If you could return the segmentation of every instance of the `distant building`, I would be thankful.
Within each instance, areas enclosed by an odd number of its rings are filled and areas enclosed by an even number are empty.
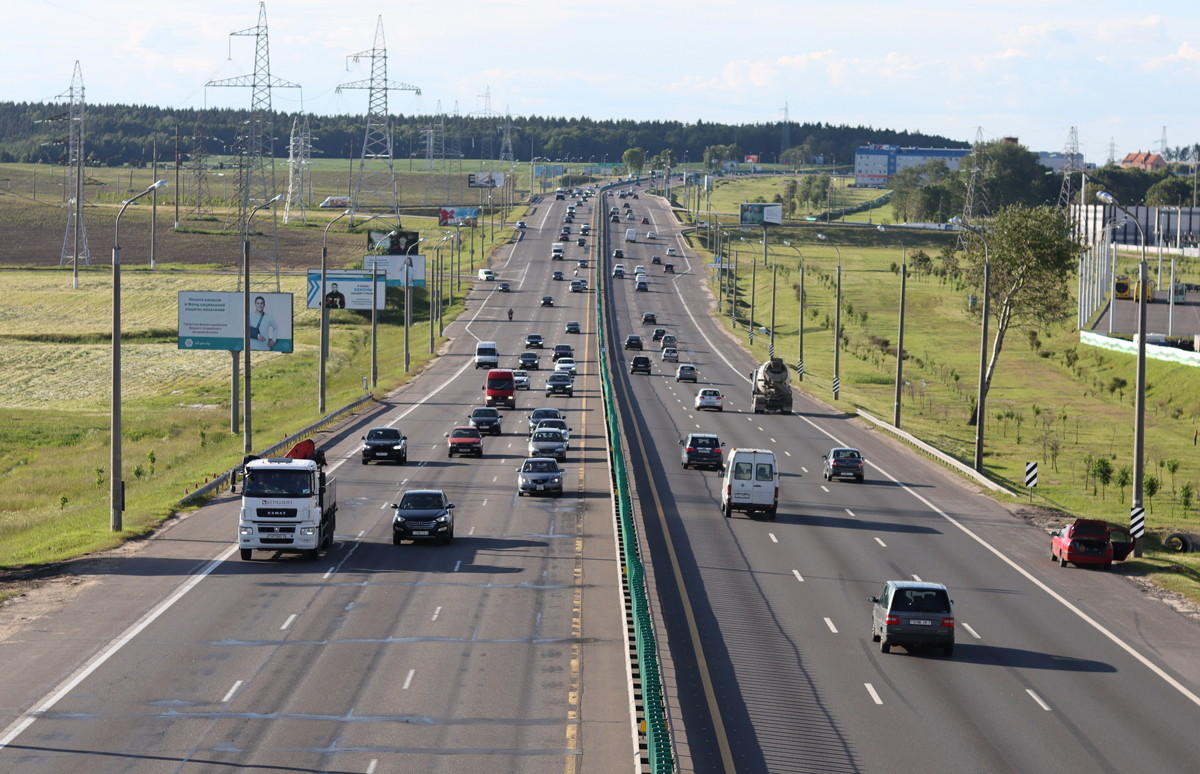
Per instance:
[[[1167,164],[1159,154],[1144,152],[1128,153],[1119,165],[1124,168],[1138,168],[1148,171],[1158,171],[1166,168]]]
[[[971,153],[971,149],[940,149],[904,148],[893,145],[869,145],[857,147],[855,158],[855,186],[882,188],[889,186],[891,177],[904,168],[921,165],[933,160],[943,161],[950,170],[957,170],[962,159]],[[1040,164],[1056,172],[1062,172],[1068,157],[1064,152],[1035,152]],[[1078,165],[1086,170],[1095,166],[1084,163],[1082,153],[1077,156]],[[1004,142],[1018,143],[1017,138],[1003,138]]]
[[[933,160],[943,161],[949,169],[954,170],[958,168],[960,160],[971,152],[970,148],[956,149],[936,149],[904,148],[894,145],[867,145],[856,148],[854,173],[856,186],[882,188],[887,187],[892,176],[902,169],[921,165]]]

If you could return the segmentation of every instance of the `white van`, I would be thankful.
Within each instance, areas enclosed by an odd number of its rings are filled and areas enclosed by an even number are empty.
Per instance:
[[[493,341],[479,341],[476,346],[474,361],[475,368],[498,368],[499,355],[497,344]]]
[[[494,271],[490,269],[483,268],[478,270],[478,279],[484,281],[492,281],[496,279],[496,275]]]
[[[626,230],[625,239],[626,242],[636,242],[636,229],[631,228]]]
[[[734,510],[749,513],[763,513],[770,520],[775,520],[778,506],[779,474],[775,453],[769,450],[749,448],[734,448],[727,457],[721,496],[721,505],[724,516],[730,518]]]
[[[563,260],[564,256],[565,246],[564,242],[556,242],[552,243],[551,252],[551,260]]]

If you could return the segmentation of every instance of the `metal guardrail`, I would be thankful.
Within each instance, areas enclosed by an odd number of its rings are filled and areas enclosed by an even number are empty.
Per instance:
[[[268,457],[284,448],[289,448],[297,442],[306,438],[321,429],[338,421],[346,414],[356,410],[366,403],[375,400],[374,394],[369,393],[361,398],[336,410],[257,454],[261,457]],[[205,498],[232,482],[234,477],[243,467],[239,464],[201,486],[178,501],[177,505],[189,505]]]
[[[641,709],[644,726],[642,730],[650,772],[654,774],[670,774],[676,770],[674,753],[662,684],[662,676],[654,621],[646,588],[645,569],[639,552],[637,531],[633,516],[629,480],[615,404],[610,370],[605,366],[599,369],[613,483],[622,564],[633,627],[633,638],[640,681]],[[595,243],[597,329],[601,364],[607,365],[607,351],[603,300],[608,282],[603,257],[607,248],[607,228],[602,228]],[[602,192],[613,186],[605,186]]]

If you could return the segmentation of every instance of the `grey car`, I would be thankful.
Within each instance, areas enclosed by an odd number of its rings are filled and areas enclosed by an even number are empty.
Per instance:
[[[952,610],[952,601],[945,586],[937,583],[896,580],[886,581],[879,596],[867,597],[871,604],[871,640],[880,643],[881,653],[888,653],[892,645],[903,645],[907,650],[926,645],[940,648],[945,656],[953,656],[955,640],[955,622]]]
[[[562,496],[564,472],[555,460],[542,458],[527,458],[520,467],[516,469],[518,473],[518,495],[551,494],[555,496]]]
[[[450,543],[454,536],[454,505],[442,490],[410,490],[403,493],[399,502],[392,504],[395,514],[393,520],[393,544],[399,545],[403,540],[429,540],[438,542],[444,545]]]
[[[528,429],[531,434],[541,421],[552,419],[563,419],[562,414],[557,408],[543,407],[534,410],[528,417]]]
[[[528,443],[528,457],[553,457],[557,459],[566,459],[568,443],[564,433],[560,430],[547,428],[535,430]]]
[[[547,378],[545,389],[545,395],[548,396],[560,394],[569,397],[573,397],[573,385],[574,381],[570,374],[564,371],[556,371]]]
[[[543,429],[548,429],[557,430],[562,432],[569,447],[572,428],[568,427],[566,420],[562,418],[547,418],[540,420],[530,433]]]

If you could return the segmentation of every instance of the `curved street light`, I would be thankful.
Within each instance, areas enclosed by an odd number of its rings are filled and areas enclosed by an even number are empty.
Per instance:
[[[1146,236],[1139,219],[1108,192],[1100,191],[1095,194],[1100,201],[1118,208],[1133,221],[1139,233],[1141,252],[1139,267],[1137,356],[1136,366],[1134,449],[1133,490],[1131,504],[1131,514],[1130,531],[1135,540],[1133,554],[1138,557],[1142,556],[1144,529],[1143,495],[1144,475],[1145,395],[1146,389],[1145,363],[1148,269],[1146,254]]]
[[[962,217],[956,216],[950,219],[950,223],[979,235],[984,245],[984,257],[982,299],[980,360],[976,411],[976,433],[973,466],[974,470],[981,473],[984,471],[983,456],[984,441],[985,407],[987,388],[986,376],[988,331],[990,307],[990,266],[989,247],[985,231],[980,227],[970,225]]]
[[[243,247],[243,354],[244,358],[243,371],[244,384],[243,388],[244,432],[244,454],[252,454],[252,439],[251,352],[250,321],[251,296],[250,281],[250,231],[252,218],[258,212],[283,199],[283,195],[279,194],[250,210],[246,217]]]
[[[124,491],[122,449],[123,426],[122,407],[121,324],[121,259],[119,233],[119,221],[128,206],[139,199],[167,185],[167,180],[158,180],[142,192],[123,202],[114,222],[114,243],[112,253],[113,288],[112,301],[112,400],[110,422],[110,529],[115,532],[123,530]]]
[[[837,256],[834,341],[834,369],[832,387],[833,400],[838,400],[840,389],[840,355],[841,333],[840,321],[841,311],[841,285],[842,261],[839,247],[830,241],[830,245],[834,247]],[[826,235],[818,232],[817,236],[820,241],[829,241]]]
[[[329,228],[340,219],[355,212],[351,207],[329,221],[323,232],[323,241],[321,255],[321,265],[320,288],[318,295],[318,302],[321,308],[320,317],[320,345],[319,384],[319,413],[323,415],[326,409],[326,372],[327,368],[329,328],[328,305],[326,300],[328,243],[328,236]]]

